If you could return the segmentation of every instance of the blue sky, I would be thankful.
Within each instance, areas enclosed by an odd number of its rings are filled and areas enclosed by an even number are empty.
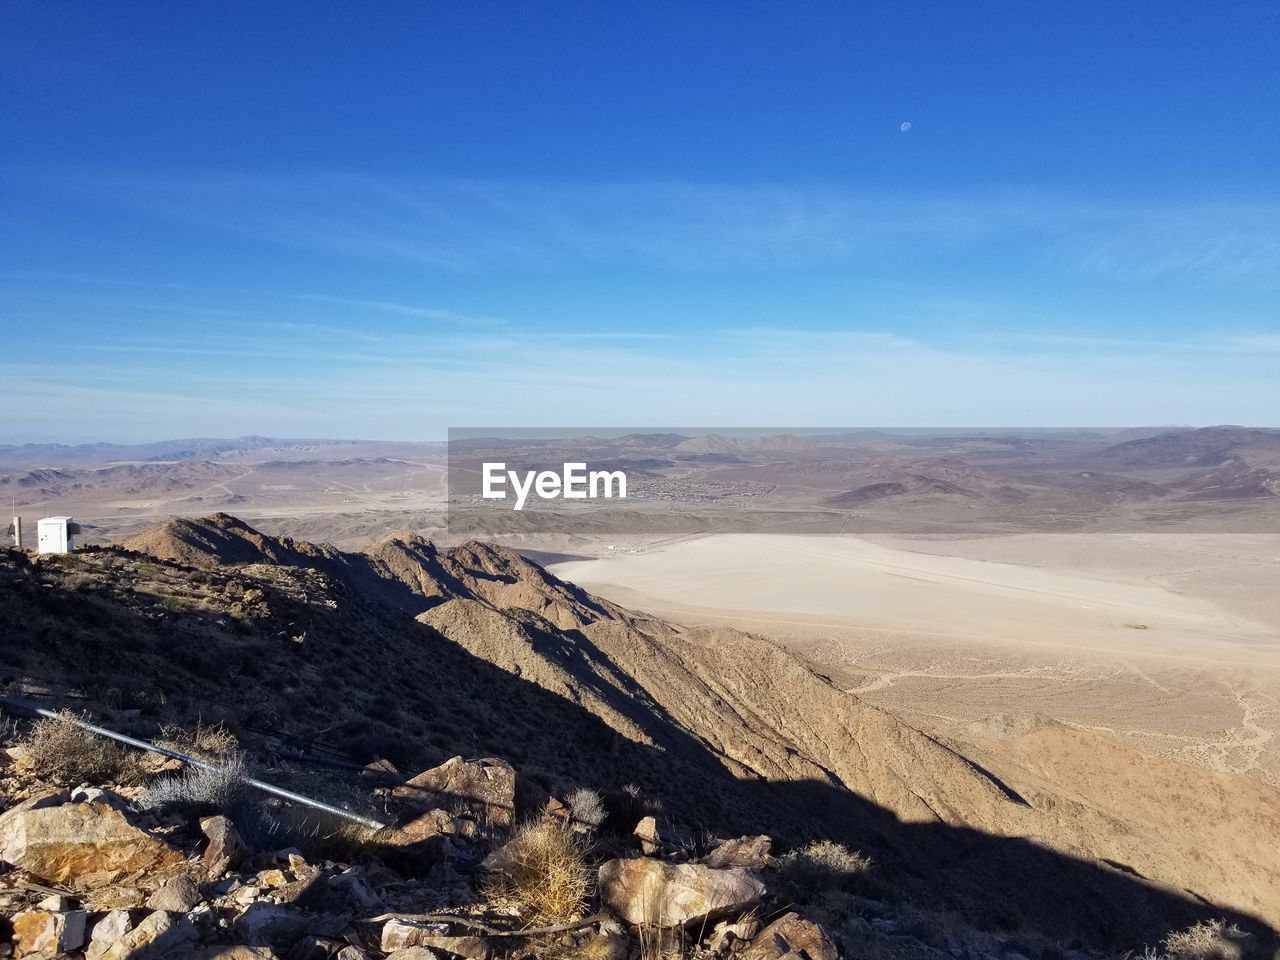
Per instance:
[[[546,2],[115,4],[8,1],[0,9],[0,303],[6,346],[1,441],[128,439],[234,434],[436,438],[450,425],[715,423],[733,425],[1106,425],[1280,421],[1280,7],[1273,3],[1102,3]]]

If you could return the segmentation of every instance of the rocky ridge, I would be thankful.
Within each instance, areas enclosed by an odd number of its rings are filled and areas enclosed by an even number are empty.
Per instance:
[[[1044,783],[1005,783],[967,756],[840,691],[775,646],[732,630],[681,629],[594,598],[511,551],[474,542],[446,551],[410,534],[397,535],[359,553],[263,535],[232,517],[217,515],[200,521],[174,520],[117,547],[34,563],[11,556],[1,570],[0,621],[8,636],[32,637],[6,679],[12,692],[74,695],[104,719],[144,728],[163,720],[225,722],[261,762],[294,778],[294,759],[308,754],[357,765],[379,759],[419,769],[456,755],[508,757],[527,784],[511,815],[521,818],[543,810],[539,795],[562,795],[582,785],[607,793],[629,783],[662,797],[667,818],[722,837],[769,833],[783,850],[823,838],[863,850],[876,862],[874,899],[889,904],[927,903],[993,932],[1035,928],[1059,940],[1110,946],[1153,943],[1172,930],[1219,916],[1264,931],[1250,911],[1265,913],[1266,897],[1251,899],[1228,878],[1240,864],[1201,850],[1199,862],[1176,856],[1157,837]],[[407,798],[334,783],[360,805],[394,804]],[[890,921],[896,908],[871,908]]]

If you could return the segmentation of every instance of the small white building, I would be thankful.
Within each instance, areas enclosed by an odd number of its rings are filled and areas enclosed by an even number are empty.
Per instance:
[[[75,549],[75,536],[80,533],[80,528],[70,516],[56,516],[39,519],[37,529],[38,534],[37,549],[38,554],[61,554],[70,552]]]

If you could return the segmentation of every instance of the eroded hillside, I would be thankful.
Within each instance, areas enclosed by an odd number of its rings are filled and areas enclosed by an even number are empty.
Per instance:
[[[1099,804],[1093,794],[1039,779],[999,779],[973,759],[842,692],[770,643],[735,631],[680,629],[590,596],[509,550],[471,542],[445,552],[412,535],[395,536],[361,553],[264,536],[229,516],[171,521],[118,547],[32,563],[11,554],[4,562],[0,614],[9,691],[83,697],[79,702],[113,723],[143,725],[161,719],[225,723],[244,738],[337,752],[358,763],[385,757],[403,768],[435,764],[454,754],[505,757],[545,790],[634,783],[661,796],[674,817],[724,835],[768,833],[786,844],[830,837],[862,850],[881,866],[877,875],[891,895],[961,912],[982,926],[1037,929],[1059,939],[1132,947],[1203,918],[1230,917],[1247,926],[1280,919],[1275,830],[1260,821],[1256,842],[1225,850]]]

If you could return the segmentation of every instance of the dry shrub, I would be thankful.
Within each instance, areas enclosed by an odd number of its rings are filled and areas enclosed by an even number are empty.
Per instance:
[[[585,861],[585,850],[571,831],[561,824],[534,822],[521,827],[507,846],[511,861],[489,884],[491,895],[511,900],[525,919],[535,923],[556,923],[573,921],[581,916],[591,891],[591,876]]]
[[[529,960],[590,960],[617,960],[616,944],[609,938],[600,934],[593,933],[584,937],[571,935],[546,935],[530,939],[526,945],[528,953],[520,956]]]
[[[196,726],[190,729],[175,725],[161,726],[160,737],[155,740],[157,745],[173,751],[190,755],[211,762],[219,762],[238,753],[239,743],[236,737],[221,725],[206,726],[201,722],[197,722]]]
[[[179,812],[197,814],[223,814],[239,821],[248,803],[249,787],[246,781],[247,769],[244,759],[238,753],[221,758],[219,767],[209,768],[187,766],[179,773],[160,780],[151,787],[141,803],[144,807],[162,812]]]
[[[802,899],[815,898],[842,889],[852,878],[870,871],[872,864],[870,859],[832,840],[819,840],[787,853],[776,862],[782,878]]]
[[[688,937],[684,928],[679,926],[673,927],[657,924],[645,924],[638,927],[640,960],[683,960],[689,949]]]
[[[293,810],[279,818],[279,828],[272,837],[280,845],[298,847],[307,858],[313,860],[321,859],[349,863],[358,861],[378,853],[383,841],[383,832],[360,823],[306,810]]]
[[[20,725],[16,719],[8,717],[0,717],[0,744],[10,745],[8,744],[16,745],[21,742],[20,729]]]
[[[77,726],[78,717],[70,711],[63,711],[58,717],[38,720],[21,743],[26,752],[26,762],[37,775],[63,786],[73,786],[86,782],[97,784],[127,784],[139,782],[143,775],[139,756],[127,747]]]
[[[606,817],[606,811],[602,797],[598,792],[585,788],[577,788],[567,796],[567,803],[572,813],[573,820],[592,829],[598,829]]]
[[[1245,956],[1244,942],[1250,936],[1234,924],[1227,924],[1222,919],[1198,923],[1184,930],[1170,934],[1162,943],[1164,954],[1170,960],[1240,960]]]

